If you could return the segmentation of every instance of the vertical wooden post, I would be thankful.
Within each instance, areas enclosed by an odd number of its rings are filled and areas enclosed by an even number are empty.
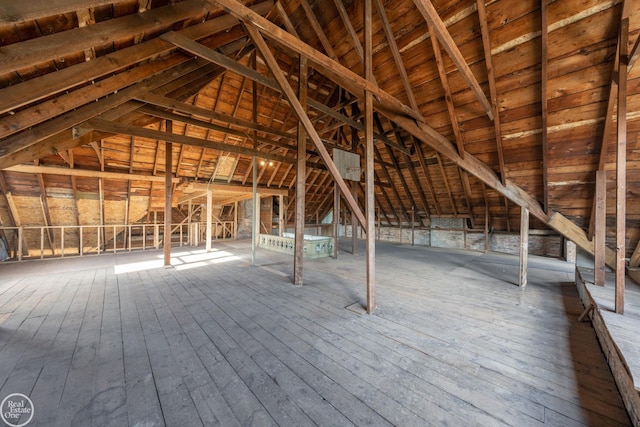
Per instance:
[[[60,228],[61,234],[60,240],[61,250],[61,257],[64,257],[65,251],[65,244],[64,240],[65,228],[64,226]]]
[[[159,228],[157,224],[157,211],[154,211],[153,219],[154,229],[154,248],[157,249],[159,248]]]
[[[190,198],[188,201],[188,232],[187,230],[188,236],[188,241],[190,246],[195,246],[193,245],[192,228],[192,201]]]
[[[237,239],[238,218],[238,203],[236,200],[234,203],[234,239]]]
[[[212,213],[213,215],[212,208],[213,210],[212,203],[212,191],[209,189],[207,189],[206,196],[206,243],[205,241],[206,253],[211,251],[212,227]]]
[[[334,251],[333,255],[334,259],[338,259],[339,243],[339,234],[340,212],[340,193],[338,185],[334,181],[334,188],[333,219],[333,227],[334,247]]]
[[[253,169],[252,182],[253,180],[252,189],[252,266],[256,266],[256,252],[258,235],[257,232],[258,228],[260,211],[259,209],[257,187],[257,160],[256,156],[253,156]]]
[[[548,41],[549,37],[548,18],[548,0],[542,0],[541,5],[541,105],[542,133],[541,137],[542,147],[542,173],[543,195],[543,207],[545,212],[549,215],[548,174],[549,163],[548,146],[548,51]]]
[[[365,152],[366,159],[365,160],[366,167],[365,172],[366,203],[365,207],[366,213],[366,267],[367,275],[366,279],[367,283],[367,313],[371,313],[376,309],[375,288],[375,205],[374,182],[374,149],[373,126],[373,96],[371,92],[366,89],[365,94],[364,110],[365,140],[366,147]],[[372,44],[372,4],[371,0],[365,0],[364,11],[364,48],[365,78],[369,81],[373,81]]]
[[[596,173],[596,194],[595,216],[594,255],[594,284],[600,286],[605,286],[605,264],[606,260],[605,251],[606,223],[606,170],[598,170]]]
[[[302,121],[298,121],[296,182],[295,225],[295,242],[294,265],[294,285],[303,285],[303,260],[304,238],[305,212],[306,160],[306,133]],[[308,62],[306,57],[300,55],[299,64],[299,85],[298,96],[300,103],[305,110],[307,103]]]
[[[23,227],[19,225],[18,230],[18,254],[17,256],[19,261],[22,261],[23,251]]]
[[[255,224],[254,223],[255,229],[255,234],[259,240],[259,236],[261,233],[261,225],[262,221],[261,216],[261,194],[258,192],[256,187],[256,192],[254,202],[255,200],[255,209],[257,213],[257,216]],[[256,241],[256,246],[258,243],[258,241]]]
[[[355,211],[352,210],[351,220],[352,240],[352,255],[356,255],[357,251],[357,235],[358,221],[356,216]],[[352,193],[353,197],[357,202],[358,198],[358,193],[357,188],[359,182],[353,181],[351,182],[352,188]]]
[[[412,206],[411,216],[411,220],[412,224],[411,225],[411,245],[414,246],[415,236],[415,206]]]
[[[104,249],[106,252],[107,237],[106,233],[105,220],[105,209],[104,186],[104,182],[103,178],[99,178],[98,184],[99,186],[100,223],[101,228],[97,231],[102,234],[101,239],[102,237],[102,244],[104,244]],[[100,254],[100,248],[97,253]]]
[[[526,287],[527,283],[527,272],[528,252],[529,230],[529,210],[521,206],[520,231],[520,251],[519,268],[519,286],[522,288]]]
[[[490,248],[489,235],[489,223],[490,217],[489,212],[489,208],[485,195],[485,217],[484,226],[485,248],[485,253],[488,253]]]
[[[279,209],[278,220],[279,236],[283,236],[285,225],[285,221],[284,214],[285,216],[284,205],[284,197],[283,195],[279,195]]]
[[[165,142],[165,195],[164,218],[164,266],[171,266],[171,220],[172,198],[172,142]],[[167,120],[166,124],[167,132],[172,134],[172,121]],[[115,235],[114,237],[114,244],[115,242]]]
[[[43,259],[44,257],[44,227],[41,227],[40,230],[40,259]]]
[[[621,22],[619,43],[620,49],[620,55],[618,71],[617,139],[616,162],[616,262],[615,285],[615,313],[624,314],[624,297],[626,270],[625,258],[626,254],[626,244],[625,240],[626,230],[626,170],[627,106],[627,74],[629,18],[624,16]]]
[[[256,251],[259,234],[260,210],[259,197],[257,191],[257,178],[258,180],[257,168],[258,164],[256,156],[253,156],[252,169],[252,190],[253,200],[252,231],[252,265],[256,266]],[[252,86],[252,119],[255,125],[257,123],[258,111],[258,103],[257,82],[253,81]],[[257,69],[257,54],[255,50],[251,55],[251,60],[254,70]],[[253,146],[254,150],[257,150],[257,133],[254,129],[253,136]]]

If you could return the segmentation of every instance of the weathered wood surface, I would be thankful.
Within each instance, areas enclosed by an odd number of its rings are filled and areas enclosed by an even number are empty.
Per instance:
[[[640,286],[632,280],[626,280],[625,299],[625,315],[615,313],[616,298],[615,293],[615,286],[616,278],[614,273],[606,273],[604,286],[594,286],[594,270],[579,268],[578,283],[583,301],[595,305],[595,309],[591,316],[592,321],[602,347],[632,419],[636,425],[640,425],[640,345],[637,338],[637,332],[640,325]]]
[[[630,424],[590,324],[576,322],[583,308],[573,285],[573,267],[560,261],[530,257],[528,286],[524,293],[514,285],[518,272],[518,257],[378,243],[376,264],[378,307],[375,315],[359,315],[344,307],[364,304],[365,259],[349,255],[305,264],[305,287],[291,286],[291,259],[272,253],[260,255],[261,265],[250,268],[250,245],[245,242],[216,243],[208,255],[201,249],[173,251],[173,269],[162,269],[161,251],[2,265],[0,279],[0,395],[21,391],[33,398],[38,425],[386,425],[492,425],[535,426],[626,425]]]

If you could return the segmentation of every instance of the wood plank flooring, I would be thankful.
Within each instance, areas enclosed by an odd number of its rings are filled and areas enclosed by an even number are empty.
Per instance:
[[[625,284],[624,315],[615,313],[615,275],[612,271],[605,274],[605,286],[594,286],[594,271],[585,267],[579,267],[577,277],[584,304],[593,304],[595,308],[590,315],[600,342],[604,348],[609,360],[609,365],[613,371],[623,399],[635,425],[640,425],[640,343],[638,339],[638,332],[640,328],[640,286],[628,277]]]
[[[171,269],[162,268],[162,253],[157,251],[0,265],[0,399],[14,392],[30,396],[36,410],[32,426],[268,426],[345,425],[454,426],[628,426],[630,422],[590,324],[576,321],[583,309],[573,283],[574,267],[560,261],[530,257],[528,286],[523,293],[515,284],[518,277],[518,257],[377,243],[377,311],[372,315],[363,314],[365,265],[364,248],[355,256],[340,251],[339,259],[305,260],[305,285],[291,286],[292,258],[259,249],[257,267],[250,266],[250,244],[243,241],[214,244],[214,250],[207,254],[200,248],[174,248]]]

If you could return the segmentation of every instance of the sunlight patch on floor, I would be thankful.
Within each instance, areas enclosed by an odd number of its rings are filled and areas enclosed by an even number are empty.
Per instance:
[[[202,267],[213,264],[218,264],[242,259],[231,252],[213,249],[210,252],[200,249],[191,251],[181,251],[171,254],[171,265],[178,270],[192,269]],[[115,274],[122,274],[159,268],[164,266],[164,255],[156,255],[157,259],[148,260],[119,265],[114,266]]]

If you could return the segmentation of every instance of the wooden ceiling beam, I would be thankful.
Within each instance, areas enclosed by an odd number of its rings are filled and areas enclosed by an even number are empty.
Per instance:
[[[389,186],[396,200],[396,203],[392,203],[390,199],[383,186],[379,184],[379,189],[384,195],[387,202],[391,207],[398,222],[401,223],[401,219],[396,207],[400,207],[402,211],[402,215],[408,220],[408,214],[406,209],[403,204],[402,200],[396,187],[393,183],[391,176],[388,170],[386,165],[379,162],[377,163],[381,166],[381,170],[385,173],[382,175],[386,178],[386,182],[390,184]],[[374,147],[376,157],[376,161],[381,159],[381,155],[378,147]],[[378,182],[381,183],[382,181],[378,176]]]
[[[446,26],[435,9],[430,0],[413,0],[413,2],[424,18],[429,26],[435,33],[438,39],[445,49],[463,78],[467,83],[476,97],[483,107],[490,119],[494,119],[493,109],[491,103],[487,98],[455,42],[448,31]]]
[[[410,206],[415,208],[416,202],[414,198],[410,188],[406,180],[402,170],[397,159],[392,150],[387,149],[387,154],[391,160],[392,166],[396,173],[400,181],[401,185],[405,192],[410,203]],[[376,115],[374,118],[375,123],[380,131],[382,124],[379,118]],[[409,219],[409,210],[405,208],[405,213]],[[413,184],[417,186],[415,182]],[[382,156],[377,156],[380,158]]]
[[[71,13],[83,8],[94,8],[113,4],[115,0],[66,0],[62,2],[53,2],[50,0],[32,0],[21,2],[12,2],[0,3],[0,25],[15,24],[23,23],[27,21],[40,19],[56,15]]]
[[[640,35],[636,38],[636,42],[631,50],[630,49],[629,55],[629,59],[627,69],[627,73],[630,73],[635,63],[640,56]]]
[[[458,215],[457,207],[456,206],[449,183],[449,180],[446,174],[441,156],[437,151],[435,154],[437,160],[439,168],[447,193],[448,197],[454,216]]]
[[[113,52],[90,61],[77,64],[15,85],[9,86],[0,90],[0,113],[4,113],[61,92],[86,83],[95,81],[103,77],[117,72],[136,63],[160,56],[174,49],[174,45],[159,38],[155,38],[143,43]],[[237,19],[230,15],[226,15],[180,30],[179,33],[185,36],[196,40],[229,30],[238,23]],[[265,1],[251,8],[257,13],[265,15],[271,8],[273,1]]]
[[[492,55],[490,34],[487,21],[485,0],[477,0],[478,13],[482,36],[482,40],[488,77],[488,82],[490,90],[490,105],[493,115],[496,144],[496,149],[498,157],[500,177],[503,184],[506,182],[506,175],[503,146],[502,141],[502,131],[501,127],[500,116],[497,105],[497,92]]]
[[[88,85],[71,92],[63,94],[21,110],[13,114],[3,117],[0,121],[0,138],[5,138],[87,104],[93,103],[97,100],[113,94],[131,85],[151,77],[168,68],[173,68],[186,60],[178,56],[173,56],[162,60],[147,63],[110,77],[106,78],[96,85]]]
[[[432,180],[429,174],[428,166],[425,159],[422,149],[420,140],[414,136],[414,145],[420,166],[423,171],[429,192],[433,200],[437,215],[442,215],[442,209],[437,197],[433,184]]]
[[[74,133],[72,128],[66,128],[61,131],[51,135],[39,142],[24,148],[6,157],[0,157],[0,169],[13,165],[30,161],[71,149],[77,146],[92,143],[110,134],[94,132],[88,135],[78,135]],[[196,79],[202,79],[199,84],[202,85],[211,79],[215,78],[218,73],[225,69],[215,67],[211,63],[193,71],[163,85],[156,91],[162,95],[173,92],[176,87],[180,87]],[[101,114],[104,119],[115,120],[126,116],[128,121],[141,120],[152,123],[142,118],[146,116],[135,112],[140,106],[139,102],[129,101]]]
[[[504,185],[492,169],[472,155],[467,154],[464,159],[460,158],[455,149],[449,141],[429,128],[403,116],[394,117],[389,113],[390,118],[415,137],[423,141],[490,187],[521,207],[526,207],[535,216],[543,222],[574,242],[580,247],[593,255],[593,244],[583,229],[557,211],[550,216],[545,213],[540,204],[533,196],[509,180]],[[606,248],[607,254],[607,265],[615,267],[614,259],[615,255],[610,248]]]
[[[392,54],[394,61],[399,72],[399,76],[405,90],[405,92],[409,100],[409,105],[416,111],[420,111],[417,101],[414,94],[413,89],[411,84],[399,50],[389,21],[383,5],[382,0],[374,0],[378,16],[380,18],[387,42]]]
[[[219,95],[221,91],[224,86],[225,80],[227,76],[226,72],[221,75],[219,84],[217,90],[213,107],[210,109],[214,111],[217,110],[218,104],[222,98]],[[202,167],[207,149],[203,147],[201,150],[200,156],[197,168],[195,177],[198,178],[202,169]],[[207,129],[205,136],[206,140],[210,139],[211,129]],[[214,120],[210,119],[210,124]],[[174,114],[172,113],[166,113],[169,114]]]
[[[458,152],[462,159],[464,158],[465,152],[464,143],[460,129],[459,122],[457,117],[447,74],[445,69],[441,49],[437,38],[432,34],[430,38],[434,54],[436,64],[445,96],[445,102],[454,134],[455,139]],[[429,33],[433,31],[431,26],[429,26]]]
[[[306,0],[299,0],[307,18],[309,21],[313,30],[317,36],[321,43],[325,51],[330,58],[337,60],[338,58],[335,52],[320,23],[314,13],[308,1]]]
[[[89,177],[128,181],[163,182],[164,182],[164,176],[145,175],[126,172],[106,172],[102,171],[73,168],[60,167],[56,166],[30,165],[16,165],[5,169],[7,171],[34,174],[39,174],[56,175],[74,177]],[[172,182],[177,184],[181,181],[179,178],[173,178]]]
[[[472,194],[470,182],[467,172],[461,169],[458,169],[466,200],[469,211],[469,218],[471,222],[471,228],[475,228],[475,220],[473,212],[472,198]]]
[[[431,212],[428,201],[427,201],[425,196],[425,192],[414,167],[411,164],[411,156],[405,154],[405,161],[411,165],[407,168],[412,178],[412,180],[418,191],[418,195],[420,199],[424,213],[429,217],[431,216]],[[397,141],[402,141],[402,135],[397,131],[396,135]],[[422,223],[422,218],[420,218],[420,222]],[[401,167],[400,170],[404,170]],[[395,126],[395,124],[392,125]]]
[[[141,32],[152,32],[164,27],[170,27],[175,23],[200,16],[217,9],[208,2],[201,0],[187,0],[182,2],[154,9],[144,13],[135,14],[100,22],[90,26],[61,32],[0,47],[0,55],[3,59],[0,63],[0,74],[35,66],[50,61],[90,48],[104,44],[106,40],[117,40],[130,37],[134,37]]]
[[[299,38],[299,35],[284,8],[281,1],[275,1],[276,10],[278,14],[282,20],[288,32],[295,36]]]
[[[195,126],[226,133],[231,135],[235,135],[240,137],[247,138],[247,133],[233,129],[224,127],[207,122],[181,115],[150,107],[141,107],[137,111],[156,117],[189,124]],[[257,137],[257,141],[279,148],[287,150],[295,150],[296,149],[295,145],[291,145],[283,142],[277,141],[262,137]],[[310,154],[315,155],[315,152],[311,150],[306,150]],[[206,137],[203,139],[207,140],[210,138]]]
[[[212,50],[203,45],[181,35],[177,33],[166,33],[160,37],[191,53],[228,69],[244,77],[248,78],[276,91],[281,92],[280,88],[276,81],[250,68],[245,66],[226,56]],[[334,118],[360,130],[364,130],[364,126],[343,115],[337,111],[309,97],[308,103],[309,107],[328,115]],[[403,152],[409,152],[405,148],[400,146],[395,142],[383,135],[375,134],[374,138]]]
[[[224,151],[250,156],[255,156],[269,160],[277,161],[287,163],[295,162],[295,158],[277,155],[252,149],[247,147],[223,143],[159,131],[142,127],[95,118],[88,121],[82,124],[82,128],[115,134],[129,135],[178,143]]]
[[[137,174],[133,174],[125,172],[114,172],[63,167],[35,165],[18,165],[5,169],[7,171],[32,174],[40,174],[55,175],[75,177],[98,178],[123,181],[160,182],[164,182],[165,176],[160,176]],[[233,193],[234,192],[252,192],[252,185],[245,186],[234,184],[226,184],[213,182],[209,183],[189,181],[184,178],[174,178],[172,180],[173,185],[182,183],[190,192],[202,190],[203,195],[207,188],[219,192]],[[260,187],[260,194],[281,195],[289,195],[288,189],[281,189],[264,187]]]
[[[202,108],[173,99],[152,93],[147,93],[134,97],[138,100],[145,103],[191,115],[211,119],[228,125],[232,125],[245,128],[249,131],[257,131],[275,135],[279,137],[291,140],[295,139],[295,136],[271,127],[261,125],[248,120],[237,118],[233,116],[207,109]],[[205,126],[203,121],[203,127],[222,132],[229,132],[235,135],[248,137],[248,132],[237,131],[221,126],[217,126],[213,124],[209,124]],[[145,109],[150,114],[154,114],[151,110]]]
[[[206,61],[191,60],[164,71],[160,74],[135,84],[113,95],[96,102],[89,103],[75,110],[67,112],[39,125],[8,138],[4,139],[0,152],[0,161],[23,149],[41,141],[49,137],[79,124],[93,117],[126,103],[137,95],[153,90],[205,65]]]
[[[385,105],[385,109],[390,110],[398,114],[410,117],[421,122],[425,121],[421,115],[378,87],[375,83],[368,81],[358,74],[328,57],[249,9],[235,0],[212,0],[240,20],[258,29],[262,35],[295,52],[308,58],[313,66],[335,82],[363,100],[365,89],[371,91],[374,96],[375,105]]]
[[[263,58],[267,63],[271,72],[275,77],[285,96],[294,109],[308,136],[314,144],[324,163],[330,171],[332,176],[336,180],[350,207],[355,214],[362,225],[365,226],[366,222],[364,214],[353,197],[349,192],[349,189],[340,174],[331,157],[317,133],[310,120],[296,96],[295,92],[290,85],[281,69],[280,69],[276,59],[271,52],[262,36],[258,30],[251,26],[247,26],[246,28],[254,43],[261,53]]]
[[[357,34],[350,20],[350,18],[342,1],[343,0],[333,0],[337,10],[348,33],[361,60],[364,59],[364,51]]]

